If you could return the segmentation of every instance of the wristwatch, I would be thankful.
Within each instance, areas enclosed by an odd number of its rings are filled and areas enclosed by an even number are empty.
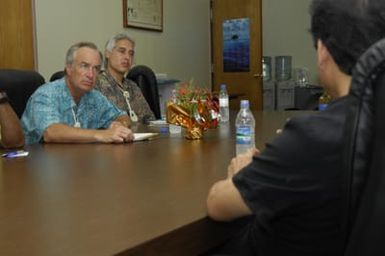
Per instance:
[[[8,101],[8,97],[6,93],[2,91],[0,91],[0,104],[7,103]]]

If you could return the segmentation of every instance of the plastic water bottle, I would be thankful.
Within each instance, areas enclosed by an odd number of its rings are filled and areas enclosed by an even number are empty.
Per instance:
[[[170,134],[181,134],[182,128],[183,127],[173,124],[169,124],[169,130]],[[174,103],[176,104],[177,102],[177,93],[175,89],[172,90],[171,98],[170,100]]]
[[[220,117],[221,122],[225,123],[229,121],[229,96],[225,84],[221,84],[221,86],[219,96],[220,115],[221,119]]]
[[[322,92],[324,93],[320,96],[319,101],[319,105],[318,107],[319,111],[322,111],[326,109],[331,100],[331,98],[326,92]]]
[[[249,100],[241,100],[240,104],[241,108],[236,118],[236,155],[244,153],[248,150],[255,147],[255,120],[250,110],[249,105]]]

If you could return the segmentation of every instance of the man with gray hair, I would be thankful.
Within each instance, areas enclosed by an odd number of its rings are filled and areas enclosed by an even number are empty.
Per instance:
[[[132,141],[133,137],[133,132],[129,129],[130,121],[126,113],[120,110],[106,99],[101,93],[93,89],[98,74],[100,70],[101,62],[100,54],[95,44],[88,42],[81,42],[71,46],[66,54],[65,77],[43,85],[36,90],[30,98],[22,117],[22,124],[26,139],[26,144],[31,144],[40,142],[57,143],[90,143],[94,142],[107,143],[121,143]]]
[[[146,121],[143,119],[156,119],[141,91],[135,82],[124,77],[131,67],[133,62],[135,41],[126,34],[117,34],[108,40],[105,49],[105,64],[106,70],[100,73],[95,88],[105,95],[108,99],[122,110],[127,112],[133,122],[142,121]]]

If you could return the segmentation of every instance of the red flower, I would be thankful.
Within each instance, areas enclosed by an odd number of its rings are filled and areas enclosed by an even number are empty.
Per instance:
[[[218,99],[211,94],[207,89],[199,87],[193,87],[189,82],[184,82],[177,85],[176,92],[177,104],[187,110],[190,116],[191,120],[195,120],[201,127],[205,129],[212,128],[216,128],[219,120],[218,116],[219,108]]]

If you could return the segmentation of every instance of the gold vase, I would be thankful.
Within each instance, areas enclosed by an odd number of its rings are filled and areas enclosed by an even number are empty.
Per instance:
[[[185,128],[185,138],[191,140],[197,140],[202,139],[204,130],[208,128],[209,123],[205,123],[205,119],[201,116],[199,112],[195,112],[191,113],[193,110],[186,109],[179,105],[170,102],[167,106],[167,122],[171,124],[179,125]],[[195,111],[199,111],[196,107]]]
[[[202,139],[203,135],[203,128],[199,126],[195,125],[188,127],[186,127],[185,138],[191,140],[197,140]]]

